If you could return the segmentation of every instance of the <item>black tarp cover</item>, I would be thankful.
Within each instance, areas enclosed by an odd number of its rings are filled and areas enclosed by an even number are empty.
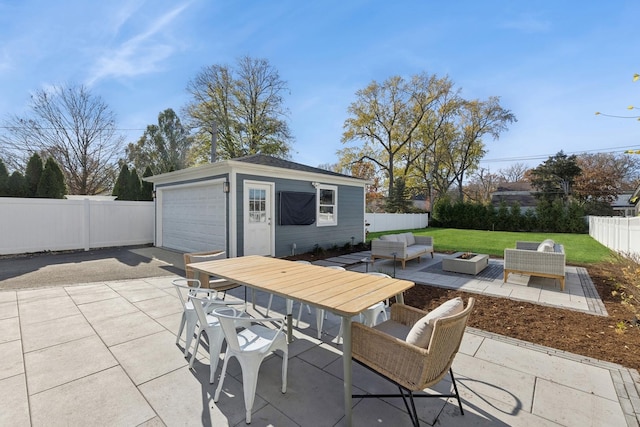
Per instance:
[[[310,225],[314,223],[316,218],[316,193],[292,192],[280,192],[280,225]]]

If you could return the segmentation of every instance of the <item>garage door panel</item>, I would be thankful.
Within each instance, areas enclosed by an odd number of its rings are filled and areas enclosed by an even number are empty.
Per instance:
[[[182,187],[174,189],[164,189],[162,200],[162,224],[163,246],[172,249],[191,252],[226,248],[226,210],[225,196],[222,190],[222,184],[209,184],[190,187]]]

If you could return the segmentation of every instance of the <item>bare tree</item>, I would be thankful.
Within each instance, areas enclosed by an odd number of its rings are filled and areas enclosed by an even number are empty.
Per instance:
[[[504,169],[499,169],[498,173],[503,179],[506,182],[517,182],[525,179],[526,173],[530,168],[526,164],[522,163],[516,163]]]
[[[48,90],[38,90],[31,96],[30,115],[22,117],[16,115],[9,118],[5,126],[8,130],[8,134],[0,138],[0,142],[5,152],[9,152],[14,160],[24,165],[28,157],[35,153],[53,157],[61,167],[70,194],[90,195],[103,193],[110,190],[116,177],[118,156],[121,152],[124,138],[116,133],[116,124],[115,115],[101,98],[93,95],[83,86],[55,86]]]
[[[481,168],[471,176],[469,181],[465,188],[465,192],[468,199],[478,203],[486,204],[491,202],[491,196],[497,189],[500,183],[503,182],[503,178],[499,175],[490,173],[487,169]]]
[[[221,158],[233,158],[260,153],[286,158],[289,154],[292,136],[286,120],[287,111],[284,107],[283,95],[288,91],[286,82],[281,79],[277,70],[270,65],[267,60],[242,57],[237,62],[235,68],[224,65],[213,65],[205,68],[188,84],[187,89],[193,98],[184,109],[191,120],[191,126],[197,129],[196,138],[197,161],[203,162],[209,159],[212,134],[216,128],[217,156]]]

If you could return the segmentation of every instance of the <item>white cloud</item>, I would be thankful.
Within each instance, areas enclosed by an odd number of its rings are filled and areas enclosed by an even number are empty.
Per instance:
[[[541,33],[548,32],[551,28],[551,22],[547,20],[543,20],[533,16],[522,16],[516,19],[505,22],[502,26],[505,28],[512,29],[527,33]]]
[[[189,6],[187,2],[165,13],[152,22],[145,30],[123,42],[117,47],[106,51],[97,59],[92,73],[87,79],[87,84],[92,85],[98,81],[109,78],[128,77],[150,73],[158,70],[162,62],[173,54],[176,50],[175,46],[162,37],[163,33],[178,16]],[[133,18],[130,8],[118,16],[118,28],[126,21]]]

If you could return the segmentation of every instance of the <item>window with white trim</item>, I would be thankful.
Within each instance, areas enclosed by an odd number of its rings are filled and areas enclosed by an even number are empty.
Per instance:
[[[338,187],[336,186],[319,184],[317,187],[317,226],[334,226],[338,223],[337,219],[338,209],[337,203],[338,197]]]

